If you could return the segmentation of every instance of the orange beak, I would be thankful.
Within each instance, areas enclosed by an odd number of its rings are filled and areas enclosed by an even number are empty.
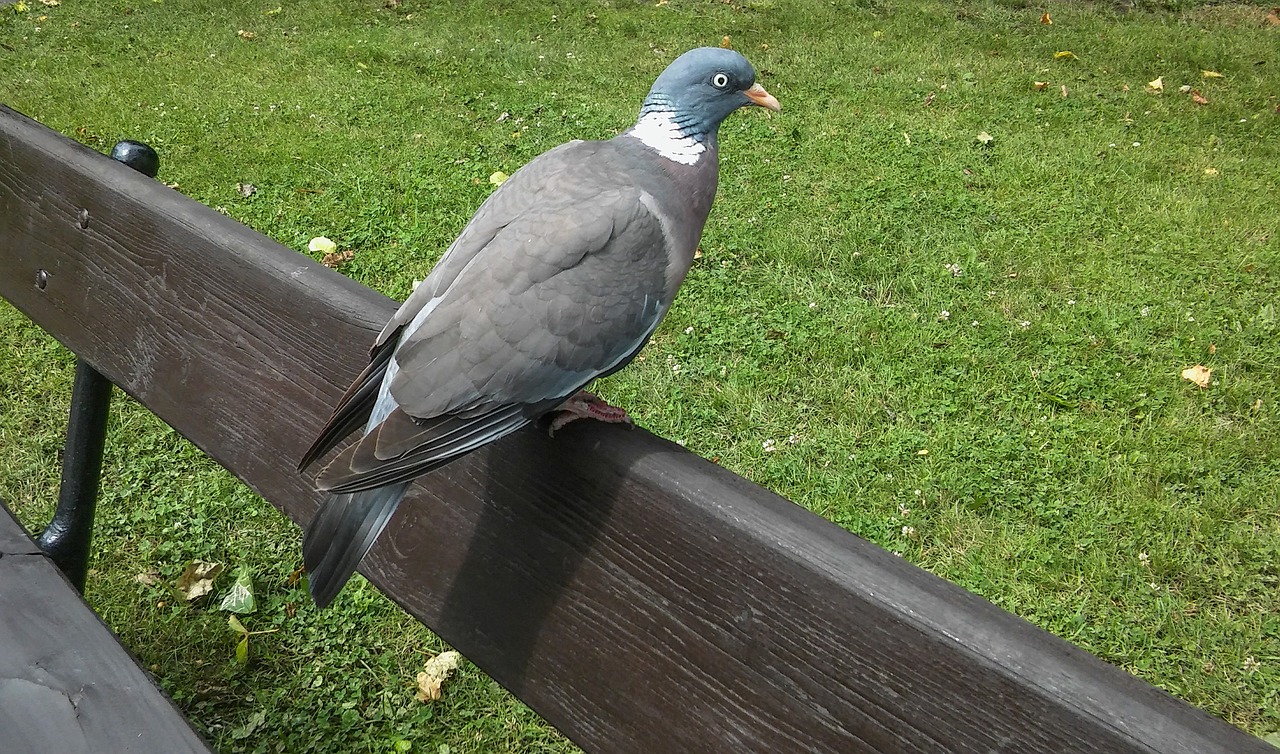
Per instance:
[[[758,82],[749,88],[744,93],[753,103],[775,112],[780,111],[781,107],[777,99],[766,91]]]

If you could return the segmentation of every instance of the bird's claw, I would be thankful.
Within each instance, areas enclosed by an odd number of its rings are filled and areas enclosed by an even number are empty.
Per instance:
[[[625,409],[613,406],[588,391],[579,391],[558,408],[548,428],[548,434],[553,437],[557,430],[574,421],[587,418],[613,424],[625,424],[629,429],[635,426]]]

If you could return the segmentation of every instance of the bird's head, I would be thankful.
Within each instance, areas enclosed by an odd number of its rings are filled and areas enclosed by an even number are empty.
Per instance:
[[[672,62],[655,81],[641,111],[641,117],[652,112],[669,113],[673,121],[686,133],[702,135],[715,133],[723,120],[740,107],[755,104],[774,111],[781,110],[778,101],[756,82],[754,67],[739,53],[729,49],[705,47],[688,51]]]

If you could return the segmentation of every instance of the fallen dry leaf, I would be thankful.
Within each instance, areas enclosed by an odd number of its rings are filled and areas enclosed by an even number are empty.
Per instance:
[[[250,197],[257,192],[257,188],[253,184],[245,183],[237,183],[236,186],[237,193],[241,196],[246,198]]]
[[[936,96],[936,92],[930,91],[926,96],[923,102],[922,106],[926,107],[930,106],[933,102]]]
[[[188,601],[193,601],[212,592],[214,581],[223,569],[223,564],[196,560],[192,560],[186,567],[175,583],[175,587],[181,596]]]
[[[1060,51],[1054,53],[1054,58],[1059,60],[1068,59],[1076,59],[1077,57],[1072,51],[1068,50]]]
[[[256,33],[251,31],[241,29],[237,31],[237,36],[245,40],[252,40],[256,38]]]
[[[1046,25],[1052,25],[1053,22],[1049,13],[1045,11],[1040,18],[1039,23]]]
[[[134,578],[135,582],[145,586],[150,586],[159,582],[161,577],[154,571],[147,571],[137,574]]]
[[[1179,93],[1184,94],[1189,94],[1193,88],[1189,84],[1185,84],[1179,87]]]
[[[1050,82],[1042,81],[1033,81],[1033,87],[1035,91],[1042,91],[1046,89]]]
[[[1216,344],[1211,343],[1209,346],[1208,351],[1210,355],[1216,354],[1217,349]]]
[[[1204,175],[1212,177],[1217,176],[1219,171],[1215,168],[1211,167],[1204,168]]]
[[[695,249],[694,260],[701,259],[703,256],[703,252],[700,246]]]
[[[975,137],[978,142],[985,146],[989,146],[993,143],[994,139],[988,132],[982,131]]]
[[[1158,94],[1162,94],[1164,85],[1162,77],[1159,77],[1146,84],[1146,89],[1149,93]]]
[[[1219,78],[1225,78],[1224,74],[1216,71],[1206,70],[1202,70],[1202,77],[1206,79]]]
[[[1206,105],[1210,102],[1197,90],[1193,89],[1190,93],[1193,102],[1200,105]]]
[[[1280,26],[1280,7],[1274,7],[1271,11],[1265,18],[1264,21],[1267,25],[1276,26]]]
[[[417,691],[415,695],[420,702],[427,702],[439,700],[442,696],[442,685],[459,665],[461,658],[460,652],[452,651],[445,651],[434,657],[427,662],[422,672],[417,675]]]
[[[1195,384],[1201,388],[1208,388],[1211,382],[1212,370],[1201,365],[1196,365],[1182,370],[1181,377]]]
[[[340,252],[333,252],[325,254],[321,261],[323,265],[331,269],[335,269],[344,263],[351,260],[354,256],[354,250],[345,250]]]
[[[723,35],[719,46],[724,49],[732,49],[731,40],[729,35]]]
[[[1068,97],[1068,90],[1066,85],[1062,85],[1060,90],[1061,92],[1061,97],[1065,99]]]

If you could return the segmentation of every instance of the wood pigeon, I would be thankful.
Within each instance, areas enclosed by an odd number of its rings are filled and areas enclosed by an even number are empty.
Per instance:
[[[627,413],[583,391],[593,380],[612,374],[630,362],[656,330],[690,267],[716,192],[718,176],[718,127],[734,110],[753,103],[777,112],[780,103],[755,81],[755,70],[741,54],[725,48],[698,48],[677,57],[656,80],[633,127],[609,141],[572,141],[542,154],[515,173],[484,202],[436,266],[386,325],[373,346],[370,365],[357,377],[298,466],[301,471],[337,446],[349,433],[363,427],[363,435],[334,458],[316,478],[317,488],[331,493],[305,531],[303,550],[313,600],[322,608],[334,598],[382,531],[413,479],[556,411],[551,430],[580,417],[630,423]]]

